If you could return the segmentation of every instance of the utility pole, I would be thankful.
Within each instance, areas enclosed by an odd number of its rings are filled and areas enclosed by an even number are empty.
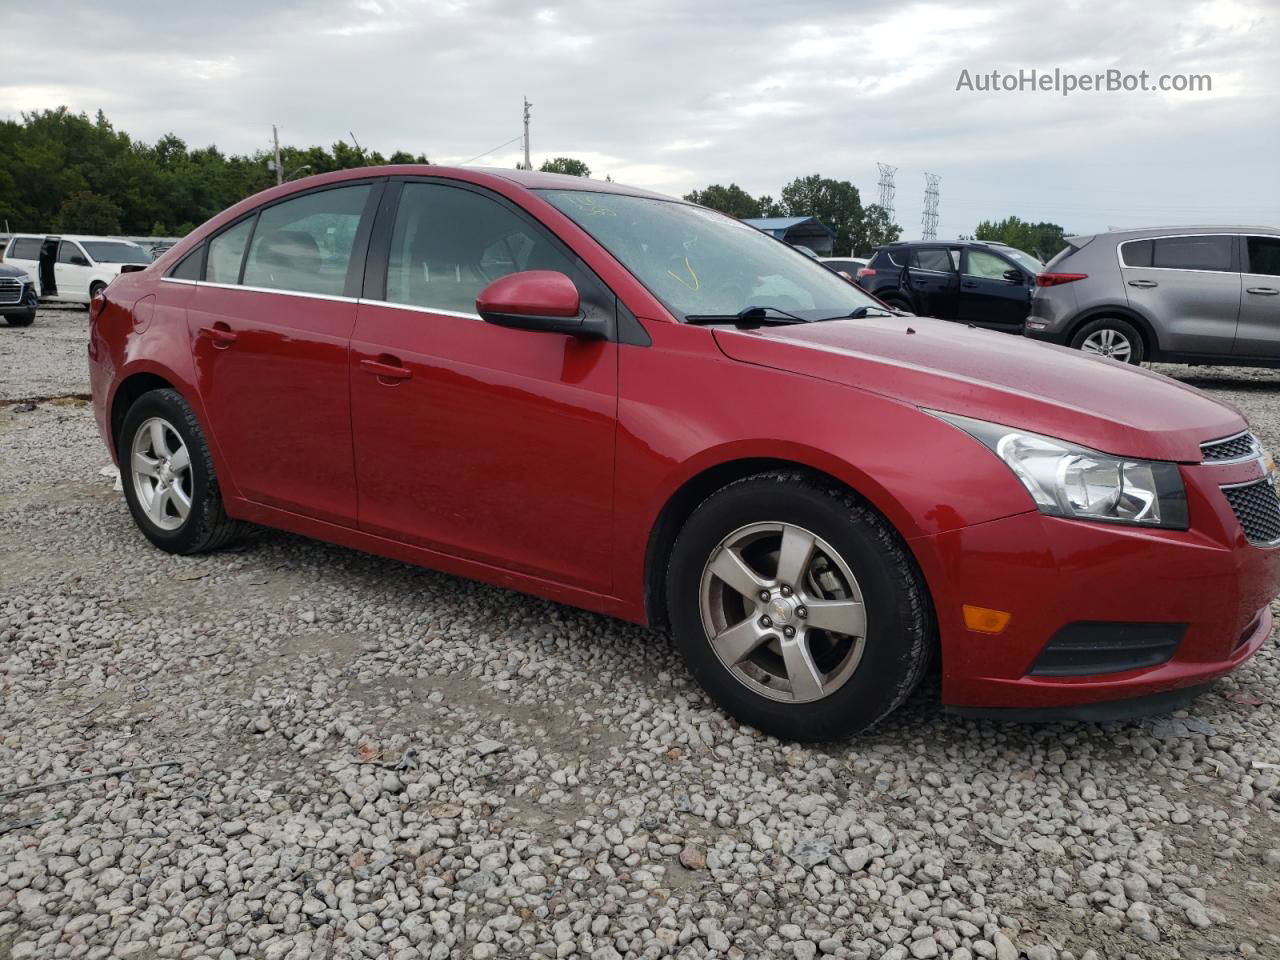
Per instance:
[[[530,152],[530,135],[529,131],[530,121],[530,110],[531,104],[525,95],[523,102],[523,145],[524,153],[523,170],[532,170]]]
[[[926,188],[924,196],[924,211],[922,219],[922,240],[935,240],[937,232],[940,176],[925,172]]]
[[[283,184],[283,175],[277,127],[273,123],[274,162],[274,166],[278,185]]]

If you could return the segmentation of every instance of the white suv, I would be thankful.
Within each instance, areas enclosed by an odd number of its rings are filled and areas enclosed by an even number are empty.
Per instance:
[[[130,241],[105,237],[63,235],[53,236],[16,234],[11,238],[2,258],[4,262],[26,270],[36,281],[38,293],[41,299],[87,303],[116,277],[127,264],[148,264],[152,259],[141,246]]]

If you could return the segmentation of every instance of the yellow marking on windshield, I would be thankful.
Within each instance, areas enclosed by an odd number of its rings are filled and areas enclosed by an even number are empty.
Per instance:
[[[698,277],[691,265],[687,256],[683,258],[689,275],[693,281],[692,285],[682,277],[676,274],[674,271],[668,270],[668,274],[676,280],[690,289],[696,291],[700,289],[700,282]]]

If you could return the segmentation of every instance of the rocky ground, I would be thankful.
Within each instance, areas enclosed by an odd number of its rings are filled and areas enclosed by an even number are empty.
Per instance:
[[[199,558],[173,558],[148,546],[101,468],[108,463],[85,402],[84,310],[45,310],[29,330],[0,327],[0,943],[0,960],[34,957],[334,958],[661,957],[997,958],[1280,956],[1280,655],[1276,643],[1184,713],[1133,724],[1028,726],[959,720],[939,711],[935,679],[879,730],[854,742],[813,748],[774,741],[728,720],[688,681],[666,637],[599,616],[287,535],[264,531],[243,547]],[[1272,449],[1280,449],[1280,373],[1168,368],[1244,408]]]

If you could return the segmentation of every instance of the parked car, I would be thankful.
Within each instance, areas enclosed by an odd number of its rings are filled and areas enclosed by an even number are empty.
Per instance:
[[[859,285],[890,305],[919,315],[958,321],[1011,333],[1020,333],[1028,312],[1035,277],[1044,267],[1034,256],[1004,244],[980,241],[922,242],[896,242],[876,248],[868,265],[854,274]]]
[[[141,246],[130,241],[104,237],[80,236],[50,236],[17,234],[12,237],[5,252],[4,261],[22,268],[36,280],[40,299],[87,303],[121,273],[125,265],[143,265],[151,262],[151,258]]]
[[[0,262],[0,314],[8,325],[18,327],[28,326],[34,321],[38,302],[34,280],[24,268],[14,264]]]
[[[866,267],[868,263],[868,258],[848,257],[823,257],[819,260],[828,268],[842,275],[851,282],[855,282],[858,271]]]
[[[1271,463],[1237,409],[1154,374],[953,323],[896,315],[791,247],[715,211],[615,184],[550,174],[421,166],[347,170],[285,184],[243,201],[200,227],[152,266],[120,276],[90,307],[89,365],[97,425],[121,472],[127,505],[143,534],[160,549],[187,555],[227,544],[251,521],[516,589],[643,624],[669,627],[694,677],[732,715],[776,736],[816,740],[859,732],[897,708],[937,656],[948,709],[1016,717],[1116,717],[1171,708],[1254,655],[1269,635],[1280,573],[1280,504],[1268,472]]]
[[[1280,366],[1280,229],[1244,227],[1194,227],[1135,230],[1069,238],[1069,246],[1050,262],[1038,279],[1025,329],[1026,335],[1135,364],[1145,360],[1175,362]]]

